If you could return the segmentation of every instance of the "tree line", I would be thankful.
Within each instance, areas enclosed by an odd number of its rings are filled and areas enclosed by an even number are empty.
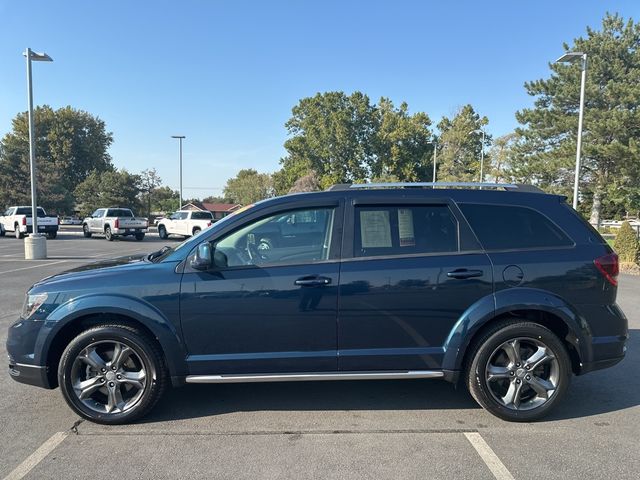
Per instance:
[[[484,180],[490,181],[528,183],[571,198],[576,148],[580,79],[580,64],[549,64],[549,77],[528,82],[524,85],[534,104],[514,113],[519,125],[515,130],[495,139],[486,131],[490,121],[471,105],[462,106],[452,115],[443,117],[435,124],[426,112],[411,112],[406,102],[396,105],[388,98],[381,98],[375,103],[364,93],[325,92],[299,100],[286,124],[285,156],[280,159],[280,168],[272,174],[246,168],[226,182],[222,197],[204,199],[248,204],[267,197],[291,192],[320,190],[336,183],[376,181],[432,181],[434,152],[437,156],[437,181],[480,181],[480,159],[484,153]],[[577,38],[564,50],[588,52],[589,59],[586,92],[580,194],[580,212],[596,224],[602,216],[619,218],[629,213],[637,215],[640,210],[640,25],[616,14],[606,14],[599,29],[587,28],[586,36]],[[89,211],[94,205],[117,204],[137,205],[144,211],[168,211],[178,206],[178,193],[162,185],[154,169],[137,174],[114,168],[108,149],[114,139],[99,118],[68,107],[54,111],[48,106],[36,108],[39,203],[58,212],[67,212],[79,205]],[[13,129],[0,141],[0,199],[4,204],[29,203],[28,129],[26,114],[21,112],[13,121]]]

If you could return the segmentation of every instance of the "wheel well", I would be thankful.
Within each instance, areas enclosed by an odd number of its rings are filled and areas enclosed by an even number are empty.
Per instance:
[[[146,336],[148,339],[157,343],[161,352],[166,367],[168,367],[164,352],[157,338],[150,329],[140,322],[130,317],[124,315],[110,314],[94,314],[75,319],[63,327],[55,336],[49,348],[46,365],[48,366],[48,378],[51,389],[58,386],[57,374],[59,362],[63,352],[69,343],[78,335],[82,332],[90,328],[100,325],[113,324],[115,323],[125,325],[136,329]]]
[[[197,226],[195,226],[194,228],[193,226],[192,233],[193,234],[195,234],[196,231],[201,231],[201,228]]]
[[[539,310],[513,310],[497,316],[485,323],[474,335],[466,348],[462,364],[465,368],[469,361],[471,361],[470,355],[474,349],[474,343],[493,325],[498,322],[510,319],[515,321],[524,320],[536,323],[545,327],[552,331],[561,341],[567,350],[571,361],[573,374],[577,374],[580,369],[580,358],[578,353],[574,346],[569,340],[572,334],[567,325],[561,318],[553,314]]]
[[[103,228],[103,229],[105,232],[107,228],[110,228],[110,225],[109,224],[105,224]]]

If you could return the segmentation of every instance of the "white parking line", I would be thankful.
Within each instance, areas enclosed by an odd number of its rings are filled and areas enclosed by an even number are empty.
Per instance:
[[[67,260],[60,260],[60,261],[41,263],[37,265],[33,265],[28,267],[24,267],[11,270],[4,271],[0,271],[0,275],[2,274],[11,273],[24,270],[36,268],[40,267],[44,267],[53,265],[67,262]]]
[[[64,440],[67,436],[69,432],[58,432],[53,435],[11,472],[3,480],[17,480],[21,479],[31,471],[36,466]]]
[[[497,480],[514,480],[514,478],[506,467],[478,432],[464,432],[465,436],[474,448],[484,462]]]

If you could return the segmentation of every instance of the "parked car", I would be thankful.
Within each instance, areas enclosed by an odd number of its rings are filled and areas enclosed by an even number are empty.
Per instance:
[[[0,222],[4,226],[0,234],[3,235],[7,232],[13,233],[17,239],[21,239],[26,235],[32,232],[32,206],[13,206],[8,208],[0,218]],[[58,216],[48,216],[42,207],[37,207],[37,216],[38,232],[46,234],[47,238],[54,239],[57,237],[58,227]]]
[[[132,209],[117,207],[112,208],[99,208],[90,216],[83,220],[83,232],[85,237],[89,238],[94,234],[104,234],[106,240],[111,241],[116,237],[121,236],[134,236],[137,241],[143,240],[148,228],[148,219],[141,217],[135,217]]]
[[[504,185],[481,188],[423,188],[423,183],[394,186],[372,184],[337,187],[324,192],[297,194],[267,200],[216,223],[209,229],[173,248],[167,246],[154,253],[99,262],[46,278],[28,290],[20,319],[8,328],[9,373],[16,381],[48,388],[59,386],[67,403],[79,415],[94,422],[112,424],[128,422],[149,412],[168,384],[383,379],[441,379],[466,385],[479,404],[501,419],[526,422],[541,418],[561,401],[572,377],[617,364],[625,355],[628,321],[616,303],[618,258],[609,246],[560,196],[543,194],[532,188]],[[271,232],[271,247],[259,250],[258,243],[264,232]]]
[[[60,218],[59,224],[62,225],[82,225],[83,221],[79,218],[77,217],[65,216]]]
[[[201,211],[181,210],[174,213],[167,218],[161,219],[158,223],[158,233],[161,239],[166,239],[170,235],[180,235],[186,237],[195,235],[211,225],[214,220],[211,212],[207,211]]]

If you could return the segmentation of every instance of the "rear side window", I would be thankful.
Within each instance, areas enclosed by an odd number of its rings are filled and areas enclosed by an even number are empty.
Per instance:
[[[479,204],[459,204],[460,208],[486,250],[495,250],[558,247],[570,246],[574,243],[549,219],[537,211],[527,207]]]
[[[131,210],[125,209],[109,209],[107,215],[109,217],[133,217],[133,214]]]
[[[208,220],[212,219],[212,214],[209,212],[193,212],[191,218],[194,220]]]
[[[446,205],[395,205],[391,206],[368,206],[356,207],[355,214],[355,226],[354,253],[356,257],[397,255],[454,252],[458,251],[458,222]]]

